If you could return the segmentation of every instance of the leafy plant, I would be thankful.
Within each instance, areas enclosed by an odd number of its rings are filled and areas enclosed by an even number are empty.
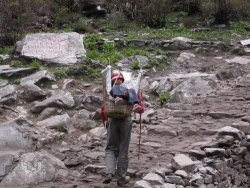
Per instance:
[[[85,66],[86,72],[86,74],[90,77],[96,77],[100,75],[100,70],[96,68],[94,68],[88,65]]]
[[[140,62],[138,61],[133,61],[132,64],[132,68],[135,69],[140,69]]]
[[[0,50],[0,54],[12,54],[14,52],[15,48],[14,46],[3,46],[5,47],[1,47]]]
[[[0,64],[3,64],[4,62],[2,57],[0,55]]]
[[[85,19],[81,18],[74,24],[73,25],[73,31],[80,33],[93,33],[94,31],[93,26],[92,28],[91,24],[87,23],[87,21]]]
[[[171,100],[171,96],[170,92],[166,92],[162,93],[159,97],[159,100],[161,104],[163,104],[169,102]]]
[[[23,63],[21,61],[17,60],[12,60],[10,63],[11,66],[16,67],[24,67]]]
[[[64,78],[68,76],[66,70],[63,68],[55,68],[57,69],[53,69],[52,71],[56,78]]]
[[[67,131],[64,125],[62,124],[61,124],[57,126],[56,129],[58,132],[67,132]]]
[[[41,62],[37,61],[39,60],[33,59],[29,66],[30,67],[41,69],[42,67]]]

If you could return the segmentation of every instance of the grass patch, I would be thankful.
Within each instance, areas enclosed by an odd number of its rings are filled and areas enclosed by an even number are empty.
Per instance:
[[[161,50],[157,48],[144,48],[144,49],[132,46],[128,46],[124,47],[118,46],[113,42],[105,41],[102,39],[100,35],[94,34],[88,35],[85,41],[85,45],[87,49],[87,58],[96,60],[100,62],[105,65],[110,65],[115,66],[115,63],[121,59],[136,55],[146,56],[147,57],[153,59],[152,54],[158,55],[161,54]],[[134,66],[136,66],[135,63]]]
[[[6,47],[1,47],[0,50],[0,54],[10,54],[14,53],[15,49],[15,47],[13,46],[4,46]]]
[[[61,124],[57,126],[56,129],[58,132],[67,132],[67,131],[64,125],[62,124]]]
[[[21,61],[17,60],[12,60],[10,63],[11,66],[14,67],[24,67],[24,65]]]
[[[250,33],[244,28],[250,26],[249,22],[238,21],[236,22],[231,22],[231,24],[228,28],[216,29],[212,26],[209,30],[197,32],[194,32],[190,30],[192,27],[196,27],[196,25],[202,25],[206,24],[205,20],[200,17],[189,17],[186,12],[175,12],[168,14],[166,23],[165,27],[159,28],[160,29],[155,29],[147,27],[143,27],[135,23],[136,22],[127,21],[123,23],[123,27],[118,28],[116,27],[112,28],[112,21],[104,21],[100,22],[101,26],[103,23],[103,27],[107,29],[107,33],[105,34],[107,38],[116,38],[118,37],[122,39],[136,39],[140,40],[141,39],[145,40],[158,39],[170,39],[176,37],[182,36],[183,37],[187,37],[196,40],[218,40],[229,41],[233,39],[238,40],[244,39],[250,37]],[[117,36],[118,30],[121,34]]]
[[[60,79],[68,77],[67,70],[66,68],[62,68],[56,67],[58,68],[52,68],[51,71],[55,76],[57,79]]]
[[[159,100],[161,104],[163,104],[169,102],[171,100],[171,96],[170,92],[165,92],[159,96]]]
[[[39,69],[43,69],[44,67],[41,62],[35,59],[31,60],[33,61],[27,66]]]
[[[133,61],[132,64],[132,68],[135,69],[140,69],[140,62],[138,61]]]

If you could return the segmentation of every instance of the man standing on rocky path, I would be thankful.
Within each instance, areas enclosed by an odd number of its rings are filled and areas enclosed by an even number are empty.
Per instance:
[[[106,159],[105,164],[106,162],[106,175],[103,184],[107,184],[111,182],[115,174],[116,165],[117,167],[116,173],[117,177],[117,186],[123,186],[128,183],[130,179],[127,175],[128,163],[128,153],[131,134],[132,123],[131,116],[123,118],[109,118],[105,123],[107,130],[108,134],[107,135],[107,143],[105,151]],[[112,85],[116,84],[117,86],[121,85],[124,81],[123,75],[119,73],[120,74],[112,74]],[[135,104],[133,111],[136,113],[142,113],[144,109],[140,104]],[[118,96],[115,100],[115,103],[127,102],[123,99]],[[101,113],[103,117],[104,114],[104,108]],[[140,108],[134,108],[140,106]],[[105,121],[105,118],[101,118],[104,120]]]

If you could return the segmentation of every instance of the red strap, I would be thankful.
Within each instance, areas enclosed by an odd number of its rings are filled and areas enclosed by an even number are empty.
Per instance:
[[[102,122],[105,127],[105,123],[107,120],[105,112],[104,106],[101,106],[100,113]]]

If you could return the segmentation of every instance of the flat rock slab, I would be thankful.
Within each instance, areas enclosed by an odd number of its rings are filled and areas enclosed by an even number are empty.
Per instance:
[[[17,42],[17,51],[23,56],[29,58],[35,58],[49,63],[60,64],[64,65],[73,64],[77,63],[78,59],[83,56],[85,56],[86,51],[83,45],[83,35],[73,32],[67,33],[45,33],[29,34],[21,41]]]
[[[32,144],[32,143],[31,139],[23,137],[23,133],[18,130],[22,128],[28,123],[20,119],[16,119],[14,120],[13,120],[6,122],[0,124],[0,151],[8,150],[13,149],[18,150],[23,149],[27,149],[31,148]]]
[[[18,76],[25,76],[32,73],[37,69],[35,68],[13,68],[5,66],[5,67],[0,68],[0,75],[3,76],[7,77]]]
[[[236,57],[232,59],[227,59],[226,62],[229,63],[233,63],[245,65],[250,64],[250,58],[248,57]]]
[[[60,169],[65,169],[65,167],[64,163],[57,158],[52,155],[47,153],[48,152],[35,152],[33,153],[28,153],[21,156],[20,161],[13,171],[4,178],[0,185],[7,186],[12,187],[10,186],[18,185],[35,184],[54,180],[58,177],[58,173]]]

